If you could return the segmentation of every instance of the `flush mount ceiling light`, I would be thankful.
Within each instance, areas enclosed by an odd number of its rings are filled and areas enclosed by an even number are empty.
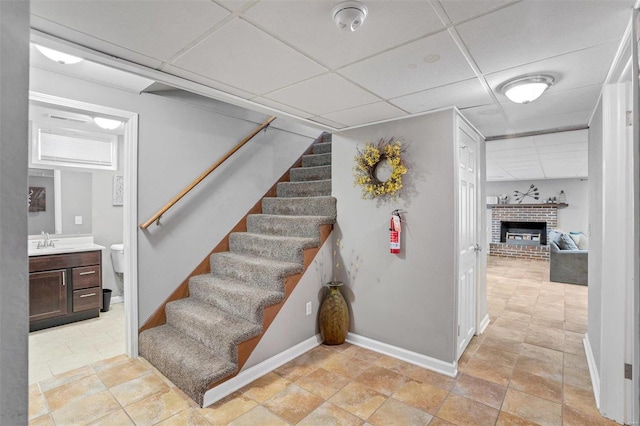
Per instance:
[[[100,117],[94,117],[93,119],[96,124],[103,129],[108,130],[113,130],[119,127],[122,123],[121,121],[117,120]]]
[[[78,57],[61,52],[42,46],[35,44],[35,47],[45,56],[51,60],[60,64],[66,65],[75,64],[82,61],[83,58]]]
[[[360,28],[367,16],[368,10],[366,6],[358,1],[347,1],[337,4],[332,10],[332,17],[338,27],[345,31],[353,32]]]
[[[512,101],[516,103],[520,103],[525,104],[533,101],[540,97],[555,81],[554,77],[547,75],[537,75],[533,76],[519,77],[509,81],[500,86],[499,91]]]

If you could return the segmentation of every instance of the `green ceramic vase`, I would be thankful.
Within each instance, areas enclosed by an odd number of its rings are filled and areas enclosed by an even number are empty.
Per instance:
[[[344,284],[341,282],[331,282],[327,284],[328,290],[320,308],[319,315],[319,326],[324,345],[335,345],[344,344],[349,327],[349,314],[348,307],[345,300],[340,291],[340,287]]]

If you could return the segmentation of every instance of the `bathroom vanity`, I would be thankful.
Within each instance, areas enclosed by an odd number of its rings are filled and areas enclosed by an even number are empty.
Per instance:
[[[91,318],[98,317],[102,302],[102,269],[101,260],[103,247],[92,243],[76,244],[71,247],[48,247],[44,249],[29,249],[29,304],[30,332],[50,327]]]

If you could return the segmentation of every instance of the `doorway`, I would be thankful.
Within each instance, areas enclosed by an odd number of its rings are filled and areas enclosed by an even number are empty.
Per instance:
[[[119,134],[121,151],[120,155],[121,163],[111,174],[101,171],[100,179],[104,181],[108,187],[102,186],[100,192],[108,192],[101,197],[108,197],[108,204],[113,203],[114,211],[121,210],[121,221],[122,235],[114,237],[124,244],[123,274],[113,274],[109,244],[103,249],[103,276],[107,273],[119,276],[121,287],[117,284],[111,286],[122,290],[123,307],[112,305],[113,313],[103,313],[103,317],[110,318],[120,315],[119,319],[113,323],[124,327],[124,332],[113,333],[119,336],[124,335],[124,344],[126,356],[137,357],[138,304],[137,279],[137,152],[138,140],[138,114],[130,112],[30,91],[30,105],[34,105],[44,111],[48,108],[52,110],[65,112],[57,120],[73,121],[74,117],[105,117],[122,122]],[[80,230],[74,228],[62,229],[56,226],[56,230],[50,233],[62,240],[65,236],[81,234]],[[76,170],[89,170],[76,168],[72,164],[62,167],[64,173],[80,173]],[[82,234],[89,234],[93,232],[84,228]],[[74,126],[67,123],[67,127],[73,130]],[[76,218],[76,224],[85,220]],[[91,217],[91,205],[87,214]],[[50,164],[43,168],[53,168]],[[91,177],[92,173],[84,173]]]

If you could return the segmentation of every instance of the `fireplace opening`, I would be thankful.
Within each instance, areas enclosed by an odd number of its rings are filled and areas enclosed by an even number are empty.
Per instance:
[[[500,242],[515,245],[547,245],[547,226],[546,222],[523,222],[501,221]]]

